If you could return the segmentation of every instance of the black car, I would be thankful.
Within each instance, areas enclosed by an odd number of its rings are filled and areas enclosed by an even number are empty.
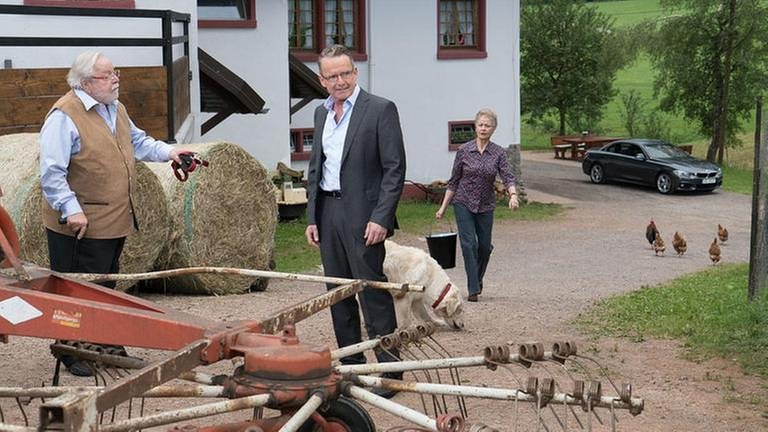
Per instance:
[[[723,176],[722,171],[716,164],[695,158],[683,150],[664,141],[639,139],[631,139],[612,142],[598,149],[591,149],[587,151],[582,164],[582,171],[588,175],[593,183],[603,183],[607,181],[618,181],[653,186],[663,195],[677,191],[711,191],[722,185]]]

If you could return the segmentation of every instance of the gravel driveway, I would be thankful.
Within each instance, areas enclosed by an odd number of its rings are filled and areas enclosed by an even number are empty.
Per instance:
[[[598,358],[616,380],[634,383],[634,396],[645,398],[645,411],[639,416],[620,415],[618,431],[747,431],[768,430],[768,421],[764,418],[768,396],[765,383],[743,375],[728,361],[691,362],[680,358],[682,352],[674,341],[594,340],[570,327],[568,322],[597,299],[668,281],[681,275],[711,267],[707,252],[719,222],[730,230],[730,241],[723,248],[723,263],[748,261],[751,197],[719,191],[708,194],[662,196],[651,189],[611,185],[592,185],[575,162],[553,160],[551,153],[523,153],[523,173],[530,200],[562,203],[568,210],[555,221],[537,222],[502,221],[494,229],[494,250],[480,303],[465,303],[466,330],[442,333],[436,338],[455,355],[480,356],[485,346],[541,340],[548,346],[554,341],[568,339],[578,341],[580,352]],[[207,317],[229,321],[260,318],[324,290],[318,285],[273,281],[266,292],[224,297],[179,297],[147,296],[158,304]],[[46,354],[48,341],[14,338],[0,349],[0,386],[39,385],[52,368],[52,362]],[[470,418],[507,430],[545,430],[531,421],[530,409],[526,422],[512,426],[518,418],[511,402],[470,402]],[[671,236],[677,229],[688,239],[688,253],[681,259],[669,253],[664,257],[655,257],[644,237],[645,225],[654,218],[671,251]],[[303,342],[325,344],[334,342],[329,313],[323,312],[299,324],[298,332]],[[502,385],[508,387],[525,380],[528,370],[517,369],[512,372],[512,381],[502,381],[504,371],[468,371],[462,376],[475,385]],[[385,431],[406,422],[371,408],[378,430]],[[399,233],[394,240],[426,249],[425,240]],[[461,258],[449,274],[455,283],[465,287]],[[401,394],[394,399],[416,408],[422,405],[413,395]],[[610,430],[605,409],[602,416],[604,427],[593,421],[593,430]],[[547,424],[550,431],[563,430],[551,417]],[[64,383],[84,383],[66,374]],[[579,430],[571,416],[568,430]],[[137,354],[152,358],[155,354],[136,350]],[[212,369],[227,371],[227,364]]]

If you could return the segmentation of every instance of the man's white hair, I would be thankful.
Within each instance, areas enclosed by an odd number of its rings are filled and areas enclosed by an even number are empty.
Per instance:
[[[93,73],[94,66],[98,60],[102,55],[100,52],[87,51],[80,54],[74,61],[67,75],[67,82],[72,89],[81,88],[82,81],[91,77]]]

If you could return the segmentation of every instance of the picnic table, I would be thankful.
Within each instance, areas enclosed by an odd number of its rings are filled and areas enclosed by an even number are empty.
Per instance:
[[[582,160],[586,151],[591,148],[596,147],[601,147],[610,142],[622,139],[618,137],[613,137],[593,135],[583,135],[561,136],[551,136],[551,144],[555,153],[555,158],[559,159]]]

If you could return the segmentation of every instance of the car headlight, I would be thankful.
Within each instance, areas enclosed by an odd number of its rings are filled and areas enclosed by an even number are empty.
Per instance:
[[[686,171],[680,170],[674,170],[674,173],[677,177],[682,178],[688,178],[686,179],[695,178],[697,174]]]

